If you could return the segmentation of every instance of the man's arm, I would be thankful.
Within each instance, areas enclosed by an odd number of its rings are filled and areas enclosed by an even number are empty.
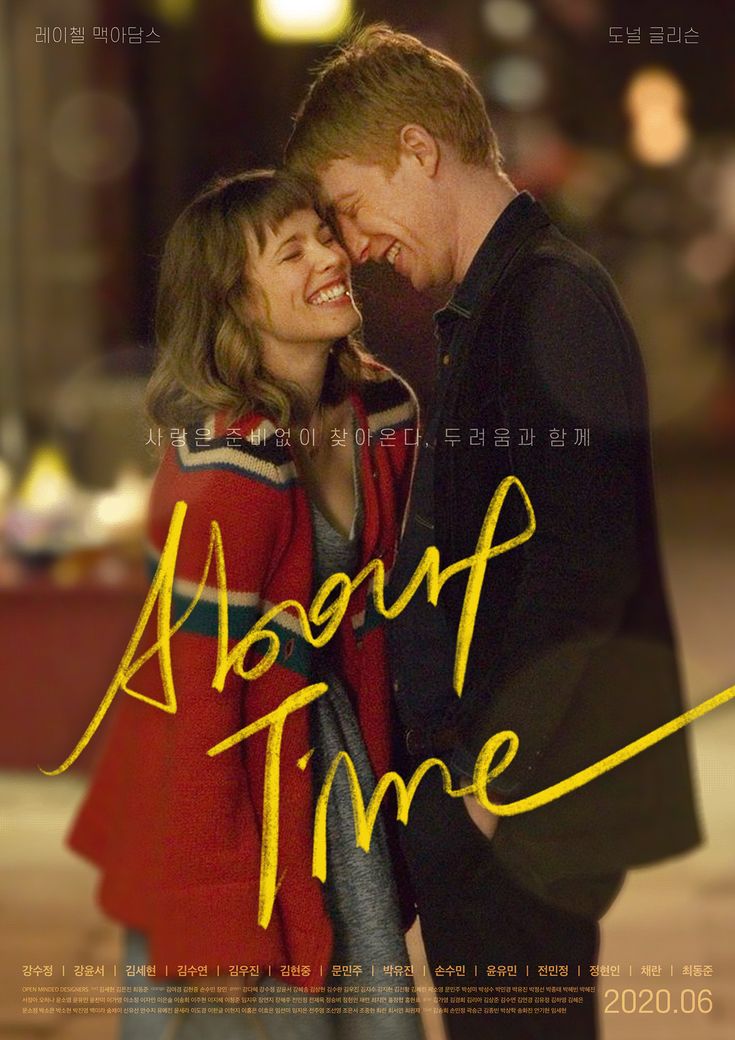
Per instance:
[[[509,728],[517,731],[521,743],[515,761],[490,789],[508,800],[529,789],[534,769],[570,707],[591,653],[617,629],[639,576],[636,530],[636,438],[629,413],[629,381],[640,377],[627,324],[621,312],[569,264],[543,261],[514,291],[507,310],[501,342],[504,402],[509,429],[533,428],[538,441],[530,448],[514,448],[513,469],[529,494],[537,520],[536,534],[519,550],[523,560],[508,610],[500,617],[488,618],[474,637],[491,645],[480,670],[470,664],[460,717],[462,739],[456,762],[467,767],[491,733]],[[567,430],[565,447],[549,446],[549,429]],[[590,429],[590,446],[573,446],[575,428]],[[491,564],[485,582],[493,581]]]

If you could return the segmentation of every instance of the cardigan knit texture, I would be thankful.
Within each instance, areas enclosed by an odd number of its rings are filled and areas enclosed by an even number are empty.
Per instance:
[[[207,750],[277,708],[290,695],[320,679],[318,654],[304,638],[295,613],[282,612],[271,626],[282,642],[277,661],[259,678],[246,681],[230,670],[222,693],[212,688],[217,644],[217,581],[212,565],[199,604],[170,642],[177,711],[172,715],[118,691],[114,723],[99,766],[70,835],[70,846],[97,864],[102,873],[98,899],[109,916],[146,934],[156,977],[175,976],[181,965],[204,967],[211,974],[243,963],[284,975],[283,966],[307,965],[309,975],[289,975],[290,983],[320,989],[331,964],[333,936],[321,882],[312,876],[313,769],[296,764],[310,749],[308,708],[297,711],[286,720],[281,750],[277,896],[268,928],[258,925],[258,910],[266,730],[213,757]],[[314,595],[313,528],[307,493],[297,474],[292,451],[269,419],[253,414],[232,424],[217,418],[208,440],[167,449],[155,480],[150,505],[148,535],[155,567],[177,500],[187,504],[176,568],[172,622],[189,606],[204,572],[212,521],[220,525],[226,564],[230,650],[269,607],[291,598],[307,609]],[[373,377],[350,396],[355,414],[364,514],[360,567],[378,557],[391,568],[411,482],[417,414],[413,392],[389,370],[372,362]],[[374,773],[379,777],[390,768],[390,699],[383,619],[374,612],[367,582],[356,589],[334,640]],[[134,690],[164,701],[156,654],[129,681]],[[156,642],[155,613],[139,645],[139,654]]]

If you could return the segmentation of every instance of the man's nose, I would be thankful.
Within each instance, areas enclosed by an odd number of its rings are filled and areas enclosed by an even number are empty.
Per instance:
[[[348,221],[342,221],[340,224],[340,229],[344,243],[352,263],[358,265],[367,261],[369,257],[369,238]]]

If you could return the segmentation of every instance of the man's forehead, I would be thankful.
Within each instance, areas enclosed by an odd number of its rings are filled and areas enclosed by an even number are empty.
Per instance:
[[[319,179],[322,190],[331,205],[336,206],[349,201],[364,185],[366,180],[382,169],[380,163],[360,162],[352,157],[335,159],[319,172]]]
[[[351,158],[341,158],[331,162],[319,172],[319,179],[320,185],[329,202],[334,205],[344,201],[345,197],[357,191],[359,167]]]

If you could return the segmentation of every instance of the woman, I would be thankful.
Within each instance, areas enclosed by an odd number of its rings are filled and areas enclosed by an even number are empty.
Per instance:
[[[384,630],[369,606],[365,582],[355,591],[340,629],[324,650],[316,651],[305,639],[295,614],[284,610],[270,627],[281,637],[278,659],[262,676],[247,681],[229,669],[222,692],[211,687],[217,663],[218,569],[208,557],[213,522],[217,523],[225,562],[230,650],[271,605],[294,599],[308,609],[317,587],[334,571],[355,573],[376,556],[391,566],[410,481],[416,408],[411,390],[393,374],[362,353],[350,338],[362,321],[352,299],[347,255],[317,212],[306,189],[278,172],[260,171],[220,181],[189,205],[170,232],[162,262],[156,322],[159,359],[148,393],[152,416],[172,434],[153,488],[149,525],[153,570],[157,564],[177,501],[187,503],[176,563],[172,617],[185,616],[203,579],[202,594],[171,641],[174,712],[154,653],[131,678],[100,768],[72,832],[71,845],[101,866],[101,906],[130,930],[129,964],[137,957],[163,978],[261,976],[261,1002],[275,985],[280,1013],[254,1024],[248,1016],[213,1015],[206,1035],[201,1015],[178,1021],[178,1036],[417,1037],[417,1016],[320,1016],[297,1008],[296,989],[321,990],[333,964],[363,965],[362,985],[385,965],[408,962],[385,827],[378,823],[369,855],[355,848],[351,803],[343,769],[339,769],[328,813],[328,874],[326,887],[310,875],[314,797],[335,754],[346,749],[355,763],[365,797],[389,766],[389,702]],[[281,744],[277,896],[267,928],[258,924],[267,733],[265,729],[212,757],[206,752],[276,709],[288,696],[318,681],[328,682],[328,692],[287,718]],[[130,1036],[145,1022],[161,1034],[161,1016],[125,1017]],[[139,649],[157,643],[153,623]],[[295,1000],[284,1004],[281,977]]]

